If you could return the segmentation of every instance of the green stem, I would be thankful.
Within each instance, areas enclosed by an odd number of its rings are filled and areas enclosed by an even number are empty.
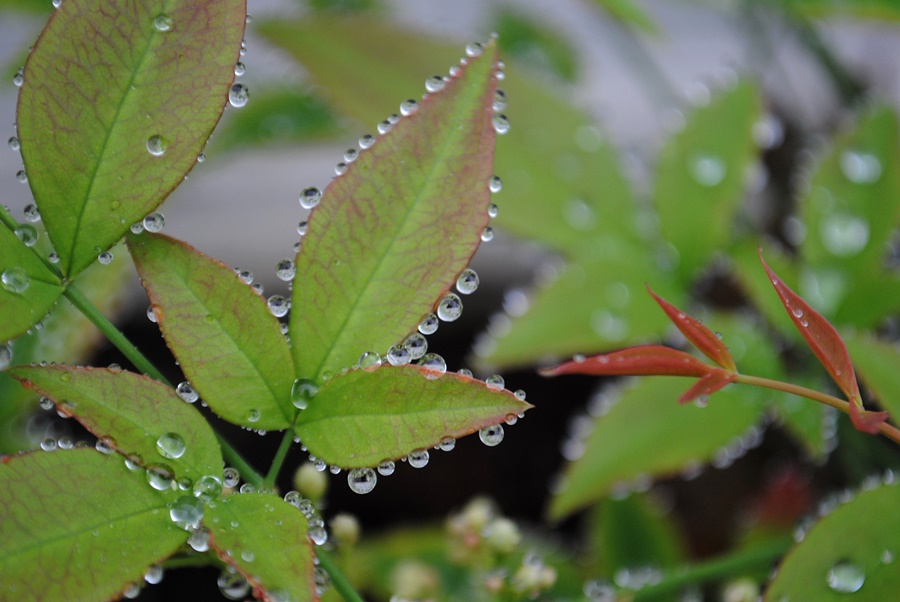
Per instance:
[[[759,377],[739,374],[736,382],[785,392],[817,401],[839,410],[849,415],[850,407],[848,402],[815,390],[785,382]],[[888,423],[880,423],[879,432],[900,445],[900,430]]]
[[[328,573],[331,578],[332,585],[337,592],[341,595],[345,602],[365,602],[361,596],[356,592],[346,577],[336,564],[329,554],[321,548],[317,548],[316,553],[320,566]]]
[[[794,543],[790,538],[780,538],[779,539],[754,546],[710,561],[682,567],[666,572],[659,583],[645,587],[635,592],[632,602],[639,602],[672,596],[687,586],[721,579],[726,577],[755,569],[764,568],[785,554]]]
[[[294,433],[293,428],[297,413],[289,428],[285,432],[280,445],[273,460],[268,473],[264,481],[263,486],[268,489],[273,488],[276,479],[288,452],[293,441]]]
[[[215,434],[221,448],[223,456],[226,462],[237,470],[244,481],[257,488],[264,488],[264,478],[242,457],[238,451],[227,442],[222,435],[217,432]]]

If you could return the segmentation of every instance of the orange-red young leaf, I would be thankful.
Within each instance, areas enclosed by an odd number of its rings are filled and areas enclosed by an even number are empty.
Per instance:
[[[834,327],[782,281],[765,262],[760,247],[759,257],[769,278],[794,324],[820,362],[847,397],[850,404],[850,416],[855,428],[868,433],[877,433],[879,424],[887,420],[888,414],[884,412],[865,412],[853,366],[849,353],[840,336]]]
[[[679,398],[679,403],[687,403],[703,396],[708,396],[716,392],[731,383],[736,381],[738,376],[736,373],[720,369],[715,369],[701,378]]]
[[[705,355],[720,366],[732,372],[737,372],[735,363],[728,349],[717,336],[699,321],[688,315],[654,293],[648,284],[647,289],[669,318],[688,340]]]
[[[720,370],[702,362],[690,354],[667,347],[656,345],[646,345],[628,348],[579,360],[573,360],[554,367],[544,369],[539,372],[545,376],[555,376],[565,374],[607,375],[649,375],[704,376]]]

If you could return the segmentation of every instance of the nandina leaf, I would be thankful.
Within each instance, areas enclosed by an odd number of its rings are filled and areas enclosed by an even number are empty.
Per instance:
[[[313,558],[312,543],[307,536],[307,520],[301,512],[280,498],[269,494],[249,493],[227,496],[208,504],[204,514],[204,524],[210,531],[210,545],[224,562],[232,566],[247,579],[256,592],[256,596],[268,601],[289,600],[300,602],[317,599],[313,574]]]
[[[231,269],[184,243],[165,236],[146,234],[129,236],[128,244],[166,341],[193,387],[216,413],[230,422],[258,429],[284,429],[290,425],[295,411],[290,400],[293,372],[289,348],[276,319],[269,311],[266,300],[241,281]],[[302,338],[297,340],[302,347],[306,344]]]
[[[747,169],[755,157],[755,145],[752,138],[752,127],[759,114],[759,100],[755,87],[747,80],[726,91],[721,92],[706,106],[694,109],[684,129],[668,142],[661,155],[654,190],[654,197],[662,236],[676,248],[680,259],[675,268],[682,282],[690,282],[712,257],[713,253],[728,244],[734,215],[740,205]]]
[[[657,375],[706,376],[719,370],[702,362],[690,354],[664,346],[654,345],[646,345],[624,349],[586,358],[582,360],[573,360],[552,368],[541,370],[541,374],[548,376],[567,374],[613,375]]]
[[[531,405],[516,398],[509,390],[491,390],[483,382],[457,374],[439,375],[418,365],[399,366],[382,366],[372,372],[357,369],[334,377],[325,383],[298,418],[296,432],[311,453],[331,464],[344,468],[373,467],[382,461],[406,457],[412,451],[436,446],[444,437],[458,438],[475,432],[484,427],[500,423],[529,409]]]
[[[734,361],[724,343],[710,330],[699,321],[681,311],[653,292],[648,285],[647,290],[662,308],[668,317],[689,341],[706,356],[727,370],[735,372],[736,368]]]
[[[643,379],[625,390],[617,400],[618,395],[607,393],[606,397],[616,402],[605,414],[596,419],[594,429],[584,442],[584,454],[568,465],[564,477],[564,487],[553,499],[549,512],[553,518],[560,518],[603,498],[618,484],[630,482],[640,478],[674,475],[687,468],[698,471],[703,464],[721,454],[728,453],[725,446],[740,444],[740,437],[755,425],[764,411],[769,395],[764,391],[748,387],[733,387],[720,390],[706,408],[672,403],[678,392],[683,388],[683,381],[675,376]]]
[[[415,114],[401,119],[347,167],[346,173],[331,182],[310,218],[308,231],[295,263],[305,282],[294,287],[289,332],[296,343],[292,348],[298,377],[317,379],[353,365],[362,353],[371,350],[382,354],[409,334],[452,285],[477,248],[488,221],[489,190],[495,134],[492,123],[497,55],[494,43],[490,41],[479,58],[469,58],[456,77],[451,77],[442,91],[426,96]]]
[[[900,350],[891,342],[877,340],[872,334],[856,331],[844,331],[844,339],[866,388],[871,392],[878,403],[889,412],[890,416],[895,420],[900,416],[900,379],[897,374],[897,369],[900,364]]]
[[[887,420],[887,412],[865,412],[851,358],[838,332],[826,319],[783,283],[764,261],[761,248],[759,256],[768,276],[795,326],[828,373],[847,397],[850,404],[850,416],[856,429],[870,433],[877,433],[879,424]]]
[[[774,602],[780,600],[813,600],[825,602],[835,602],[858,598],[862,600],[886,600],[894,598],[900,587],[900,573],[896,565],[896,555],[900,547],[900,515],[896,512],[900,501],[900,485],[891,484],[858,493],[854,499],[841,505],[814,525],[797,545],[787,554],[766,593],[766,600]]]
[[[186,541],[188,534],[171,522],[166,505],[167,497],[145,483],[143,471],[130,472],[120,456],[102,454],[92,449],[76,449],[68,451],[42,452],[0,459],[0,559],[0,578],[5,598],[24,600],[102,600],[116,598],[130,583],[141,583],[147,567],[165,559]]]
[[[678,399],[680,403],[685,403],[696,400],[701,397],[706,397],[718,391],[727,385],[736,381],[738,374],[719,369],[717,369],[702,377]]]
[[[164,199],[181,181],[192,166],[224,109],[245,24],[245,2],[162,0],[88,0],[63,2],[49,20],[25,66],[25,80],[19,100],[17,120],[22,156],[37,204],[60,259],[60,269],[70,277],[81,271]],[[159,136],[164,152],[155,156],[148,151],[148,141]]]
[[[45,316],[55,304],[63,291],[62,281],[53,271],[4,224],[0,223],[0,314],[3,318],[0,322],[0,341],[7,341],[22,334]]]
[[[26,386],[53,400],[61,412],[75,418],[93,434],[136,463],[145,466],[162,463],[168,465],[178,478],[186,477],[194,481],[205,475],[221,476],[222,456],[212,429],[199,412],[181,399],[172,388],[148,377],[121,370],[59,366],[27,367],[12,368],[9,373]],[[164,456],[157,443],[162,440],[173,442],[172,433],[181,438],[184,448],[177,458]]]

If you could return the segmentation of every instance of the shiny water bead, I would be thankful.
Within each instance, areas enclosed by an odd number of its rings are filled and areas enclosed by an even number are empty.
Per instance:
[[[474,293],[477,289],[479,285],[479,278],[476,272],[471,269],[465,269],[460,275],[457,280],[456,285],[457,291],[461,294],[468,295]]]
[[[13,82],[16,87],[21,87],[24,82],[24,67],[19,67],[16,72],[13,78]]]
[[[845,594],[858,592],[864,584],[866,576],[863,567],[848,561],[842,560],[833,565],[826,575],[826,582],[829,588],[836,592]]]
[[[455,438],[451,437],[442,438],[437,447],[441,450],[447,452],[451,451],[455,448],[456,442]]]
[[[435,379],[442,375],[446,372],[446,362],[440,355],[433,353],[428,353],[423,356],[418,365],[427,369],[425,376],[431,380]]]
[[[230,105],[236,108],[242,108],[248,103],[250,95],[248,87],[241,83],[236,83],[230,88],[228,98]]]
[[[441,91],[445,87],[446,83],[445,79],[439,75],[435,75],[426,79],[425,86],[427,92],[432,93]]]
[[[494,239],[494,230],[490,227],[485,227],[481,235],[481,240],[484,242],[488,242]]]
[[[359,494],[366,494],[372,491],[375,487],[377,483],[377,473],[371,468],[357,468],[352,470],[348,474],[348,485],[353,492]]]
[[[141,592],[141,588],[140,584],[129,584],[122,593],[122,597],[126,599],[135,599],[139,596]]]
[[[493,425],[484,428],[479,431],[479,438],[485,445],[493,447],[499,444],[504,439],[504,430],[502,425]]]
[[[427,340],[425,338],[421,333],[416,332],[408,336],[404,341],[403,345],[409,352],[411,360],[417,360],[421,358],[426,354],[428,346]]]
[[[149,584],[154,585],[159,583],[162,581],[164,573],[163,568],[159,565],[153,565],[148,568],[144,576],[145,581]]]
[[[462,312],[462,304],[460,298],[456,295],[452,293],[448,293],[439,303],[436,313],[440,320],[447,322],[451,322],[457,320],[460,316]]]
[[[153,307],[152,305],[148,307],[146,311],[146,315],[149,321],[153,323],[157,323],[157,318]]]
[[[39,407],[43,410],[47,411],[52,410],[55,406],[54,402],[50,398],[44,397],[40,397],[39,402]],[[5,366],[0,365],[4,369],[11,363],[7,361]],[[10,351],[9,358],[11,361],[12,356]],[[4,346],[4,348],[9,348],[8,346]]]
[[[198,154],[196,160],[198,163],[202,163],[205,162],[206,158],[205,153],[202,153],[202,152]]]
[[[377,467],[377,472],[382,476],[388,476],[392,475],[395,471],[395,463],[390,460],[386,460],[379,463]]]
[[[160,14],[155,18],[153,22],[154,26],[158,31],[163,32],[167,32],[171,30],[175,21],[168,15],[164,14]]]
[[[466,55],[469,57],[477,57],[482,55],[483,49],[482,45],[478,42],[474,42],[467,45],[465,49]]]
[[[20,142],[18,138],[14,136],[8,139],[8,144],[10,148],[14,151],[16,151],[20,150]]]
[[[103,265],[109,265],[114,259],[113,255],[110,251],[106,251],[98,254],[98,262]]]
[[[321,546],[327,543],[328,537],[327,532],[323,526],[317,526],[310,526],[308,530],[308,536],[317,546]]]
[[[387,133],[392,129],[393,125],[389,120],[383,120],[378,124],[377,129],[379,134],[383,135]]]
[[[412,115],[417,112],[418,108],[418,104],[416,100],[412,99],[408,99],[401,102],[399,109],[402,116],[408,116]]]
[[[276,265],[276,275],[280,280],[288,282],[292,280],[296,273],[295,263],[289,259],[283,259]]]
[[[510,128],[510,124],[508,119],[505,114],[499,114],[499,113],[493,116],[492,123],[495,131],[498,135],[502,135],[507,134]]]
[[[284,496],[284,501],[292,506],[299,508],[299,504],[304,498],[297,490],[292,490],[287,492]]]
[[[18,182],[23,184],[27,183],[28,179],[27,174],[25,170],[19,170],[16,174],[16,178]]]
[[[250,591],[251,586],[243,577],[230,567],[221,573],[217,579],[217,585],[222,595],[229,600],[241,600],[245,598]]]
[[[400,118],[400,116],[395,113],[388,116],[387,120],[390,124],[394,125],[399,122]]]
[[[177,385],[176,390],[177,394],[187,403],[195,403],[199,399],[199,395],[193,388],[188,381],[183,381]]]
[[[364,150],[369,148],[375,144],[376,140],[374,136],[370,134],[366,134],[359,139],[359,144],[360,148]]]
[[[330,574],[326,570],[319,566],[313,568],[313,580],[315,589],[317,596],[321,597],[331,586],[332,582]]]
[[[490,177],[489,182],[489,189],[491,193],[499,193],[502,189],[502,182],[501,178],[495,175]]]
[[[299,199],[300,205],[305,209],[312,209],[319,203],[322,197],[322,193],[317,187],[306,187],[301,193]]]
[[[146,467],[145,474],[147,480],[151,487],[159,491],[165,491],[171,489],[174,479],[174,473],[170,467],[164,464],[152,464]]]
[[[165,219],[162,213],[155,211],[145,216],[142,221],[143,228],[147,231],[152,233],[156,233],[161,231],[165,225]]]
[[[491,203],[493,204],[489,204],[487,211],[489,217],[494,218],[496,218],[499,214],[499,207],[495,204]]]
[[[13,357],[13,350],[11,344],[7,343],[3,344],[0,344],[0,370],[4,370],[11,365]],[[41,405],[42,409],[49,409],[53,407],[52,401],[49,408],[44,407],[44,399],[42,396],[41,401]]]
[[[318,387],[314,381],[307,379],[296,379],[292,385],[291,394],[291,400],[293,405],[298,409],[306,409],[309,403],[318,392]]]
[[[300,236],[305,236],[308,230],[308,222],[306,221],[300,221],[297,227],[297,231]]]
[[[450,76],[453,77],[457,77],[461,72],[461,67],[456,65],[450,67],[449,72]]]
[[[60,438],[57,442],[59,449],[65,450],[69,450],[74,448],[75,442],[69,437],[64,436]]]
[[[222,492],[223,486],[222,480],[213,475],[204,475],[193,485],[192,490],[193,495],[203,503],[206,504],[220,496]]]
[[[170,459],[177,459],[183,456],[186,450],[186,443],[184,438],[180,434],[173,432],[166,432],[158,438],[156,445],[158,453],[165,458]]]
[[[526,393],[524,390],[520,389],[515,391],[514,396],[520,401],[525,401],[526,397]]]
[[[235,64],[234,72],[235,76],[242,76],[245,74],[246,70],[245,64],[239,61]]]
[[[38,230],[31,224],[26,223],[24,224],[20,224],[14,231],[16,236],[26,247],[30,247],[36,244],[39,238]]]
[[[277,317],[284,317],[288,313],[290,306],[289,301],[281,295],[276,295],[269,296],[267,302],[270,312]]]
[[[29,204],[24,208],[23,213],[25,221],[31,223],[35,223],[41,220],[40,212],[35,204]]]
[[[347,163],[351,163],[357,159],[359,154],[357,150],[353,148],[349,148],[343,155],[344,159]]]
[[[187,541],[188,545],[195,551],[201,553],[208,551],[209,547],[209,531],[202,526],[193,530]]]
[[[508,103],[507,97],[504,91],[499,89],[495,91],[492,107],[494,111],[501,111],[505,109]]]
[[[371,351],[367,351],[362,354],[358,362],[359,367],[364,370],[371,371],[382,365],[382,358],[378,353]]]
[[[463,368],[464,369],[460,369],[456,372],[461,376],[463,376],[468,378],[472,378],[473,374],[470,370]]]
[[[336,175],[339,176],[345,173],[348,164],[345,162],[340,162],[335,165],[335,166],[334,170]]]
[[[411,360],[410,353],[408,349],[401,345],[394,345],[388,349],[387,356],[386,356],[389,364],[393,366],[400,366],[408,364]]]
[[[408,455],[407,459],[409,464],[414,468],[423,468],[428,464],[430,456],[428,450],[415,450]]]
[[[488,388],[494,390],[501,390],[505,387],[505,382],[502,376],[495,374],[485,379],[485,382]]]
[[[144,227],[142,221],[139,221],[134,223],[130,226],[130,230],[133,234],[138,235],[144,231]]]
[[[154,156],[160,156],[164,155],[167,147],[167,142],[161,135],[153,135],[148,138],[146,142],[146,147],[149,153]]]
[[[40,446],[43,451],[54,451],[57,447],[57,443],[55,439],[49,437],[41,440]]]
[[[6,291],[17,294],[22,294],[30,287],[30,279],[25,270],[19,267],[9,267],[0,274],[0,283]]]
[[[240,477],[238,470],[232,467],[226,467],[223,471],[223,484],[225,487],[232,488],[236,487],[239,483]]]
[[[439,326],[439,320],[436,314],[432,312],[427,314],[418,327],[419,332],[425,335],[429,335],[435,333]]]

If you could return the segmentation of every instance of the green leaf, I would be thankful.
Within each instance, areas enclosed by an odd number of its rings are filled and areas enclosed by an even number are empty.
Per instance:
[[[494,29],[497,33],[501,52],[504,57],[514,57],[519,61],[550,73],[568,82],[574,81],[577,75],[575,54],[568,39],[548,28],[546,23],[538,23],[524,16],[521,11],[508,9],[501,9],[496,18]]]
[[[755,147],[752,137],[752,127],[759,114],[759,102],[755,87],[746,80],[713,99],[708,106],[695,109],[685,128],[667,143],[660,157],[654,195],[662,236],[676,248],[680,258],[676,270],[683,281],[690,282],[699,270],[705,267],[714,252],[727,244],[731,238],[732,222],[741,201],[747,169],[755,157]]]
[[[214,411],[228,421],[256,429],[279,430],[290,426],[295,412],[290,400],[293,370],[289,347],[264,299],[239,279],[230,268],[204,255],[187,244],[165,236],[146,234],[128,237],[128,245],[166,341],[193,387]]]
[[[495,197],[501,209],[495,223],[511,233],[540,242],[569,255],[594,237],[607,232],[633,235],[636,229],[631,191],[619,167],[616,154],[598,128],[580,112],[574,109],[567,98],[538,78],[530,78],[509,61],[501,87],[510,99],[509,107],[503,110],[513,124],[509,133],[497,141],[495,171],[503,180],[503,191]],[[334,106],[363,124],[372,125],[396,110],[398,93],[418,99],[424,79],[434,73],[435,65],[448,64],[458,56],[457,45],[436,42],[418,33],[371,19],[329,18],[318,16],[300,21],[256,21],[257,31],[272,43],[288,52],[303,65]],[[560,161],[548,161],[547,157],[561,157]]]
[[[254,588],[262,590],[268,599],[281,599],[299,602],[317,599],[313,577],[313,558],[312,543],[307,537],[307,521],[301,512],[278,497],[269,494],[250,493],[228,496],[210,503],[205,509],[204,524],[210,531],[210,545],[223,561],[236,568]]]
[[[17,123],[22,155],[33,193],[58,254],[63,274],[75,276],[124,235],[129,227],[161,203],[191,169],[224,108],[245,24],[245,2],[153,0],[137,3],[120,0],[66,1],[55,11],[28,58],[18,106]],[[157,139],[164,153],[156,157],[148,151]]]
[[[779,8],[786,8],[813,18],[823,18],[848,16],[856,18],[871,19],[881,21],[895,21],[900,20],[900,7],[895,0],[855,0],[851,2],[846,2],[842,0],[787,0],[776,0]]]
[[[741,436],[757,423],[765,407],[763,401],[769,394],[753,389],[741,390],[733,385],[715,393],[706,408],[677,404],[677,397],[688,382],[680,377],[655,377],[645,379],[624,390],[615,405],[597,421],[594,429],[587,439],[584,455],[566,468],[564,489],[552,500],[550,515],[557,520],[603,497],[617,484],[645,476],[665,476],[675,474],[686,468],[704,463],[725,452],[725,446],[738,444]]]
[[[116,598],[130,583],[141,583],[147,567],[165,559],[187,540],[187,534],[170,520],[165,497],[145,483],[143,472],[130,472],[120,456],[101,454],[91,449],[76,449],[71,451],[39,452],[0,460],[0,519],[3,535],[0,539],[0,578],[5,596],[13,599],[85,601]]]
[[[815,306],[822,296],[829,314],[836,322],[868,327],[876,325],[900,303],[900,278],[885,269],[885,251],[900,220],[900,171],[896,167],[900,162],[900,128],[894,109],[882,106],[862,114],[854,130],[838,137],[832,149],[821,161],[812,178],[809,192],[801,202],[801,212],[808,234],[799,251],[815,277],[835,281],[830,290],[806,299]]]
[[[54,400],[62,412],[75,418],[97,437],[102,438],[113,448],[144,466],[161,463],[168,465],[177,477],[187,477],[194,481],[205,475],[220,476],[222,469],[222,457],[213,430],[197,410],[184,402],[173,389],[148,377],[125,371],[85,367],[52,366],[48,367],[18,367],[10,370],[11,375],[39,393]],[[166,454],[160,445],[166,446],[170,453]]]
[[[594,0],[595,3],[601,6],[612,17],[623,25],[628,25],[648,33],[659,33],[659,27],[655,20],[637,3],[633,0]]]
[[[900,573],[896,566],[896,555],[900,547],[900,515],[896,512],[900,499],[900,486],[890,485],[859,493],[855,499],[839,507],[817,523],[785,558],[766,594],[766,600],[814,600],[824,602],[853,599],[868,600],[891,600],[900,588]]]
[[[517,399],[510,391],[489,389],[483,382],[457,374],[440,375],[420,366],[382,366],[370,372],[358,369],[336,376],[324,384],[297,420],[296,431],[311,454],[341,468],[374,467],[382,461],[406,457],[411,451],[434,447],[445,437],[459,438],[491,425],[498,424],[529,409],[532,405]]]
[[[0,223],[0,314],[3,318],[0,322],[0,341],[5,341],[19,336],[43,318],[52,308],[64,290],[61,280],[31,249],[25,246],[15,233],[4,225]]]
[[[847,330],[841,334],[865,386],[874,394],[875,399],[881,407],[889,412],[892,422],[897,423],[900,419],[900,380],[897,370],[900,365],[900,352],[895,345],[875,339],[870,333],[866,333]]]
[[[332,181],[311,214],[308,230],[295,263],[305,282],[293,288],[290,334],[296,343],[292,348],[298,377],[319,380],[354,364],[363,352],[372,350],[382,354],[409,334],[435,305],[438,298],[452,286],[481,242],[481,233],[488,223],[489,188],[495,137],[491,110],[496,84],[496,48],[493,42],[486,44],[481,57],[469,59],[458,75],[449,79],[442,90],[423,99],[416,113],[399,121],[349,165],[345,173]]]

